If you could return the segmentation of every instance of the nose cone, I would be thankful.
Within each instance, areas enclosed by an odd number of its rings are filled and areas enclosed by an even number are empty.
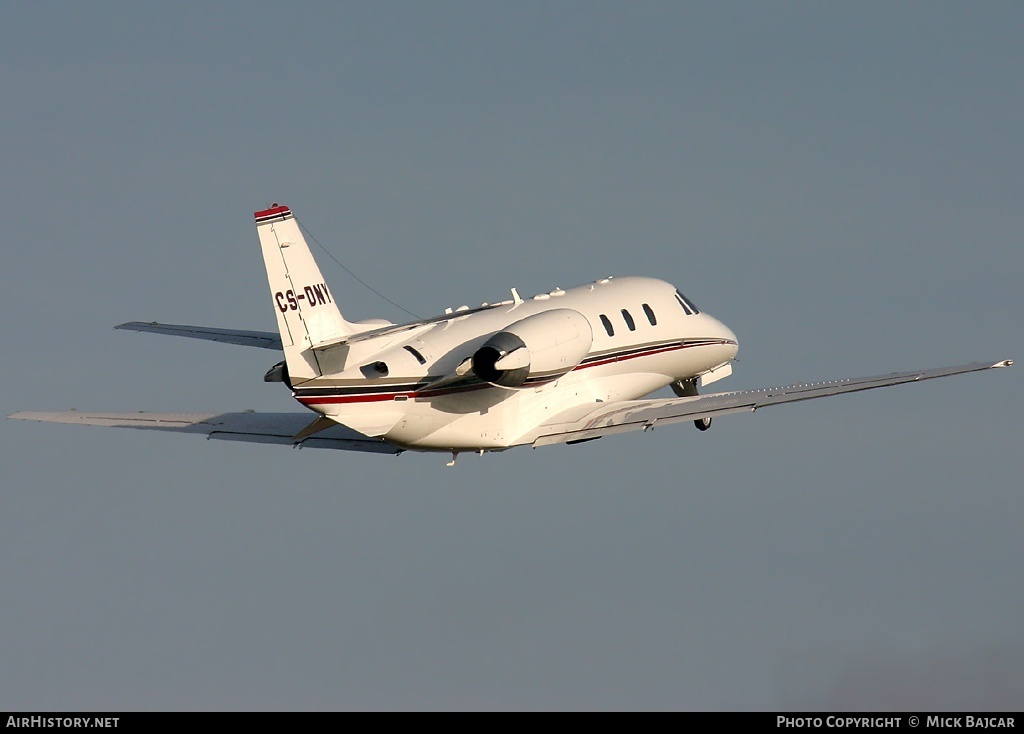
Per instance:
[[[733,359],[738,352],[738,339],[735,333],[723,323],[717,319],[709,317],[713,325],[712,327],[715,337],[721,339],[727,343],[722,346],[728,355],[727,359]]]

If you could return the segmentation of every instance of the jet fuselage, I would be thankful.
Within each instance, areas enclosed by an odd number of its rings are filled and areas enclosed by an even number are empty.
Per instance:
[[[360,431],[409,448],[446,450],[501,449],[520,443],[535,428],[566,410],[598,403],[636,399],[675,382],[693,380],[730,363],[739,349],[735,334],[717,319],[700,311],[670,284],[653,278],[627,277],[606,279],[564,290],[559,289],[524,300],[508,301],[433,324],[377,341],[353,345],[344,356],[344,369],[293,385],[293,396],[306,407]],[[452,378],[498,332],[551,311],[577,313],[579,325],[563,343],[552,345],[555,367],[515,388],[489,383],[470,370],[464,379]],[[558,350],[573,355],[573,343],[586,343],[586,350],[557,368]]]

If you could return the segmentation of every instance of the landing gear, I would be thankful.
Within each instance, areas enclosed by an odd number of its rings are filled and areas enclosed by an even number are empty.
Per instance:
[[[698,395],[698,393],[695,379],[690,379],[688,380],[678,380],[670,385],[671,388],[678,397],[690,397]]]
[[[671,384],[671,388],[676,395],[680,397],[691,397],[699,395],[695,379],[689,380],[680,380]],[[706,431],[710,428],[712,421],[711,417],[694,420],[694,424],[700,432]]]

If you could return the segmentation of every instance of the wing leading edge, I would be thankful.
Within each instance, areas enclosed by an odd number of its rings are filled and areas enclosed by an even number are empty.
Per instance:
[[[960,366],[815,383],[802,383],[786,386],[736,392],[715,393],[699,396],[668,399],[651,399],[602,404],[595,409],[590,407],[566,412],[549,421],[526,437],[525,443],[531,443],[534,447],[559,443],[580,442],[608,435],[686,421],[752,411],[765,407],[896,385],[1009,366],[1013,364],[1012,359],[996,362],[977,362]]]
[[[301,438],[302,433],[310,427],[311,413],[265,413],[247,412],[212,414],[154,413],[92,413],[76,411],[58,412],[19,412],[8,417],[14,419],[70,424],[128,428],[181,433],[204,434],[210,439],[284,445],[391,454],[401,453],[401,449],[380,439],[371,438],[341,425],[334,425]]]

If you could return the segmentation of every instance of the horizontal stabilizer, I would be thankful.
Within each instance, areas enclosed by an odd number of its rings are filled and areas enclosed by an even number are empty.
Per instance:
[[[281,351],[282,347],[281,337],[275,332],[233,330],[199,326],[164,324],[153,322],[129,322],[113,327],[116,329],[170,335]]]
[[[391,454],[401,453],[401,449],[380,439],[374,439],[341,425],[336,425],[320,430],[305,438],[299,436],[310,423],[311,413],[265,413],[247,412],[212,414],[137,413],[90,413],[71,410],[62,412],[20,412],[7,417],[14,419],[70,424],[128,428],[205,435],[210,439],[273,444]]]

